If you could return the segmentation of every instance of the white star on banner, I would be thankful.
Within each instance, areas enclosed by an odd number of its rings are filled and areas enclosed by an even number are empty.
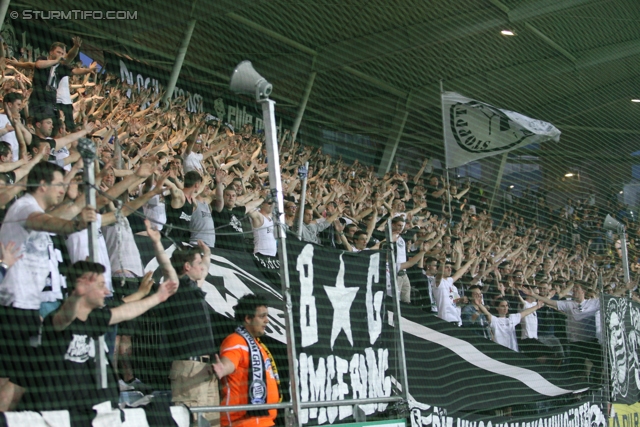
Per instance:
[[[334,309],[334,313],[331,336],[331,349],[333,350],[334,343],[341,330],[343,329],[351,345],[353,346],[353,341],[350,320],[350,309],[352,304],[359,289],[358,287],[348,288],[344,287],[344,274],[345,268],[341,253],[340,258],[340,266],[336,281],[336,287],[323,286],[327,294]]]

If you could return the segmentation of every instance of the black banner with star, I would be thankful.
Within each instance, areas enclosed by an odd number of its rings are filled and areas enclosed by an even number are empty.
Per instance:
[[[401,378],[396,366],[391,366],[389,361],[397,359],[390,354],[394,331],[386,317],[387,274],[385,252],[365,251],[361,253],[346,253],[287,238],[289,276],[292,291],[294,326],[300,383],[298,390],[302,402],[387,397],[392,395],[392,378]],[[202,287],[211,310],[211,318],[215,336],[221,339],[233,331],[236,325],[233,318],[235,302],[244,294],[253,293],[263,295],[269,303],[269,323],[264,341],[268,345],[277,361],[281,379],[287,385],[288,379],[284,305],[281,294],[281,284],[272,271],[264,271],[250,253],[213,249],[208,274]],[[353,405],[341,407],[325,407],[302,410],[300,416],[302,424],[311,425],[340,423],[353,421]],[[141,253],[146,271],[154,271],[156,280],[161,281],[161,273],[148,238],[136,235],[136,242]],[[387,404],[367,404],[360,407],[368,415],[385,411]],[[168,255],[175,249],[171,241],[162,239]],[[281,389],[285,393],[283,401],[289,401],[288,386]],[[166,377],[163,367],[158,373]]]
[[[289,275],[292,292],[298,372],[300,382],[299,393],[302,402],[387,397],[392,395],[392,377],[398,377],[394,367],[389,365],[391,342],[388,335],[392,328],[388,324],[385,307],[387,274],[385,252],[365,251],[358,253],[343,252],[292,239],[287,239]],[[322,407],[301,410],[300,419],[302,424],[311,425],[353,421],[353,405],[339,407]],[[360,406],[367,416],[387,409],[388,404],[369,404]]]

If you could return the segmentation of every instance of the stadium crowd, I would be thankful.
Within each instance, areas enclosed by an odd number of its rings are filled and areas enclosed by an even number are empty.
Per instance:
[[[208,269],[211,248],[250,252],[261,269],[277,271],[278,263],[264,134],[248,124],[231,124],[209,114],[187,113],[184,99],[174,99],[167,110],[158,106],[162,94],[130,85],[74,61],[82,42],[74,37],[72,48],[54,42],[48,56],[29,62],[3,58],[2,92],[4,113],[0,115],[0,200],[2,223],[0,230],[0,410],[62,408],[73,410],[75,425],[87,425],[94,404],[107,400],[118,403],[118,390],[132,390],[140,384],[130,364],[136,317],[158,305],[174,362],[169,373],[174,401],[196,406],[219,404],[219,378],[224,396],[244,393],[234,377],[243,357],[227,349],[225,336],[214,336],[201,286]],[[330,156],[292,139],[290,130],[280,132],[279,146],[286,228],[309,242],[352,252],[388,247],[386,227],[390,218],[396,255],[398,292],[402,302],[460,326],[546,364],[569,367],[596,382],[602,365],[599,347],[599,290],[640,301],[636,290],[640,251],[640,229],[618,206],[598,206],[590,196],[551,209],[543,191],[528,190],[518,197],[509,193],[491,215],[486,187],[474,182],[447,181],[425,158],[419,171],[412,176],[397,169],[378,177],[372,167]],[[86,206],[83,163],[76,146],[81,138],[89,138],[99,150],[96,171],[97,208]],[[613,211],[627,225],[633,276],[630,285],[623,282],[619,236],[602,232],[603,213]],[[93,343],[103,334],[117,385],[98,392],[93,371],[98,360]],[[145,271],[134,234],[148,235],[166,281],[158,286]],[[236,319],[256,339],[264,332],[266,302],[252,301]],[[88,223],[99,222],[99,251],[96,263],[88,262]],[[247,414],[237,412],[234,419],[210,415],[212,425],[241,425]],[[307,190],[302,207],[300,167],[308,161]],[[186,246],[166,255],[161,235]],[[241,334],[230,344],[257,343]],[[266,413],[262,425],[272,425],[274,414]],[[274,402],[278,395],[270,389],[265,401]],[[247,403],[246,390],[243,397],[231,399],[236,403]],[[121,164],[117,160],[116,146],[121,146]],[[264,361],[272,357],[260,347]]]

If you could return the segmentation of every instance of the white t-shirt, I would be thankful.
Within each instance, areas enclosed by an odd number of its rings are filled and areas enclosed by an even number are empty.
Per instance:
[[[191,152],[184,160],[183,169],[184,167],[184,174],[194,170],[200,172],[204,169],[202,165],[203,155],[199,153]]]
[[[66,171],[70,171],[72,169],[72,165],[70,164],[64,165],[63,160],[70,156],[70,153],[67,147],[62,147],[61,149],[57,150],[53,150],[51,151],[51,155],[55,156],[58,165],[59,165],[65,169]]]
[[[566,332],[568,341],[572,342],[589,341],[597,338],[596,321],[596,315],[600,309],[600,300],[597,298],[585,300],[581,303],[574,301],[557,301],[558,309],[567,314],[566,319]]]
[[[438,309],[436,314],[439,318],[448,322],[456,322],[461,325],[461,316],[454,300],[459,298],[458,291],[454,284],[453,277],[441,279],[439,286],[433,286],[433,292],[434,298]]]
[[[406,248],[406,243],[404,239],[400,236],[398,236],[396,243],[397,252],[396,255],[396,267],[400,272],[400,266],[407,261]]]
[[[72,233],[67,237],[66,242],[69,253],[70,259],[72,263],[85,260],[89,255],[89,249],[88,230],[85,229],[78,232]],[[113,292],[111,269],[110,261],[105,240],[101,228],[101,215],[97,213],[98,235],[98,253],[97,262],[103,265],[106,270],[104,274],[106,285],[110,292]]]
[[[164,198],[159,195],[155,195],[143,206],[143,210],[145,215],[151,222],[155,226],[158,231],[162,230],[163,226],[167,222],[166,207],[164,202]]]
[[[23,255],[8,271],[0,285],[0,304],[4,306],[12,306],[16,308],[30,310],[39,310],[41,302],[41,292],[48,286],[52,286],[54,291],[56,286],[60,287],[60,276],[58,268],[58,259],[55,253],[54,245],[48,232],[28,230],[25,227],[26,220],[33,213],[43,213],[43,210],[31,194],[26,194],[15,202],[8,210],[0,230],[0,242],[6,245],[11,241],[15,242]]]
[[[490,325],[494,337],[494,341],[499,344],[509,348],[515,351],[518,351],[517,339],[516,338],[515,328],[522,320],[520,313],[516,313],[504,318],[500,318],[492,315]]]
[[[0,141],[8,142],[11,147],[12,151],[12,161],[15,162],[19,160],[19,143],[17,139],[15,131],[12,131],[0,137]],[[10,122],[6,114],[0,114],[0,129],[5,128]]]
[[[130,271],[140,278],[144,275],[144,269],[139,251],[135,242],[134,236],[127,218],[122,216],[121,221],[108,226],[102,227],[102,230],[107,246],[112,273],[121,270],[126,270]]]
[[[522,319],[521,336],[522,339],[538,339],[538,326],[537,311],[535,311]],[[531,302],[525,301],[523,305],[523,310],[537,306],[537,301]]]
[[[65,76],[59,81],[56,96],[56,103],[68,105],[73,104],[70,94],[69,81],[69,76]]]

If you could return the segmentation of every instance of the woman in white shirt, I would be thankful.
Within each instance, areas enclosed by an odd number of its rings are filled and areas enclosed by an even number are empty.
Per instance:
[[[495,302],[495,306],[498,314],[495,316],[491,315],[487,309],[480,303],[478,307],[486,317],[490,325],[493,335],[494,342],[509,348],[518,352],[517,338],[516,337],[515,328],[521,321],[525,317],[544,306],[540,301],[536,306],[523,310],[522,312],[509,315],[509,304],[507,300],[503,298],[498,298]]]

